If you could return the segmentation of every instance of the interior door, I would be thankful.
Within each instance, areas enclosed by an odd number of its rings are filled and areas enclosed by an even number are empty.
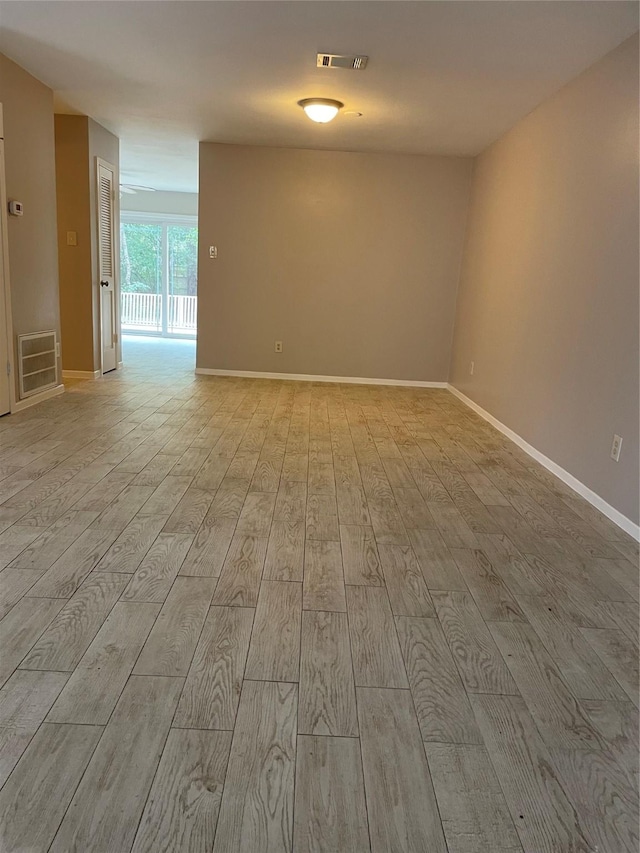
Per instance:
[[[115,168],[104,161],[98,159],[97,168],[98,237],[98,254],[100,297],[100,319],[102,358],[102,374],[106,373],[117,368],[117,321],[115,267],[115,227],[114,216]]]
[[[11,405],[10,386],[11,378],[8,372],[10,345],[9,320],[10,316],[9,295],[5,272],[5,267],[7,259],[6,234],[6,194],[4,164],[4,141],[0,137],[0,415],[7,414],[10,410]]]

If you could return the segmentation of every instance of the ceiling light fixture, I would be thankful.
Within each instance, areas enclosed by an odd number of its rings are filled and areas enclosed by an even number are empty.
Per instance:
[[[345,105],[341,102],[333,99],[315,98],[307,98],[298,102],[298,105],[302,107],[305,113],[312,121],[320,123],[326,123],[332,120],[337,115],[339,110]]]

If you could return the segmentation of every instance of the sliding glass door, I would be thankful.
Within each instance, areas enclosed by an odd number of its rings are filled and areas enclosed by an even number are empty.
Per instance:
[[[149,214],[138,214],[123,213],[121,221],[121,321],[123,332],[168,336],[195,337],[197,314],[197,225],[195,217],[153,217]]]

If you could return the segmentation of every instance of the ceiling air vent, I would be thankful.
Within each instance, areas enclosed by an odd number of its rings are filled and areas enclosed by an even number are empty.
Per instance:
[[[317,67],[330,68],[337,68],[355,70],[363,70],[367,67],[368,57],[363,55],[339,55],[324,53],[317,53]]]

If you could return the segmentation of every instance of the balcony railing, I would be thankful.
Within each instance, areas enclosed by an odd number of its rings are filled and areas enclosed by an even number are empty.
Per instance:
[[[130,292],[121,292],[121,325],[124,330],[162,334],[195,335],[197,326],[197,296],[169,295],[166,315],[163,319],[163,295],[157,294]]]

